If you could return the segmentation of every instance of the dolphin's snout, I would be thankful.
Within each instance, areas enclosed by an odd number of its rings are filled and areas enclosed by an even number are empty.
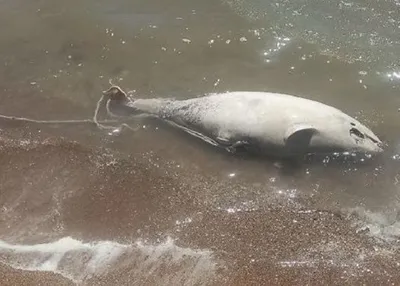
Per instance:
[[[381,142],[377,142],[379,143],[376,143],[377,147],[381,150],[383,151],[383,150],[385,146],[385,144]]]
[[[369,152],[376,153],[381,153],[384,151],[385,145],[378,137],[374,136],[374,137],[367,135],[366,136],[367,140],[368,138],[368,146]]]
[[[369,129],[361,124],[360,125],[359,123],[357,127],[355,123],[350,124],[353,126],[350,130],[350,134],[354,139],[356,143],[359,147],[355,148],[363,152],[374,153],[380,153],[384,151],[384,145],[380,139]]]
[[[375,153],[382,153],[384,151],[384,147],[383,144],[376,144],[376,148],[372,151]]]

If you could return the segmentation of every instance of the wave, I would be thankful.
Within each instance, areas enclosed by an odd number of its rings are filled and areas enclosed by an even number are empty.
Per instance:
[[[177,246],[172,238],[168,237],[165,242],[157,244],[148,244],[139,240],[132,244],[122,244],[110,241],[99,241],[86,243],[70,237],[64,237],[52,242],[31,245],[17,244],[11,244],[0,240],[0,262],[17,269],[31,271],[45,271],[59,274],[75,283],[85,282],[96,277],[101,277],[112,271],[124,268],[130,273],[130,279],[138,280],[157,277],[157,284],[164,285],[203,284],[215,274],[216,266],[212,252],[208,250],[197,250]],[[167,271],[171,268],[175,271]]]

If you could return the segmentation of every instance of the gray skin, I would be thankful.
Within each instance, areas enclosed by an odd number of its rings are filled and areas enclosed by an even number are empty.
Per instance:
[[[223,147],[231,153],[240,148],[271,156],[287,158],[303,156],[307,154],[327,154],[349,152],[376,154],[383,152],[382,143],[378,137],[368,128],[355,119],[335,108],[316,101],[285,94],[262,92],[230,92],[218,94],[213,94],[202,97],[184,100],[162,99],[140,99],[130,100],[120,88],[114,86],[103,93],[110,98],[114,107],[119,106],[129,115],[143,114],[159,118],[213,145]]]

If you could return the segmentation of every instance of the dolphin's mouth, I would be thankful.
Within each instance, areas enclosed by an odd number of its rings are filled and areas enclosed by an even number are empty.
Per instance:
[[[371,148],[370,152],[377,153],[382,153],[384,150],[385,144],[378,139],[378,140],[366,134],[365,135],[365,139],[370,141],[373,148]]]
[[[364,133],[354,127],[352,127],[349,131],[351,135],[359,146],[366,149],[370,152],[377,153],[382,153],[384,149],[384,145],[376,136],[372,136],[364,132]]]
[[[376,151],[379,152],[379,153],[384,151],[385,144],[381,141],[379,139],[373,138],[374,137],[367,135],[369,134],[364,134],[366,138],[373,142],[376,146],[378,150]]]
[[[381,144],[383,148],[383,143],[378,139],[376,139],[372,137],[367,134],[364,134],[365,136],[366,137],[376,144],[378,145]]]
[[[380,142],[376,143],[376,144],[380,150],[382,152],[383,152],[386,145],[384,144],[385,143]]]

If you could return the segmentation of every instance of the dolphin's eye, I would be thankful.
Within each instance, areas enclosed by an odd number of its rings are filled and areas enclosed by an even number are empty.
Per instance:
[[[364,134],[362,134],[359,130],[355,128],[351,128],[350,130],[350,134],[353,134],[360,138],[364,139],[365,138]]]

